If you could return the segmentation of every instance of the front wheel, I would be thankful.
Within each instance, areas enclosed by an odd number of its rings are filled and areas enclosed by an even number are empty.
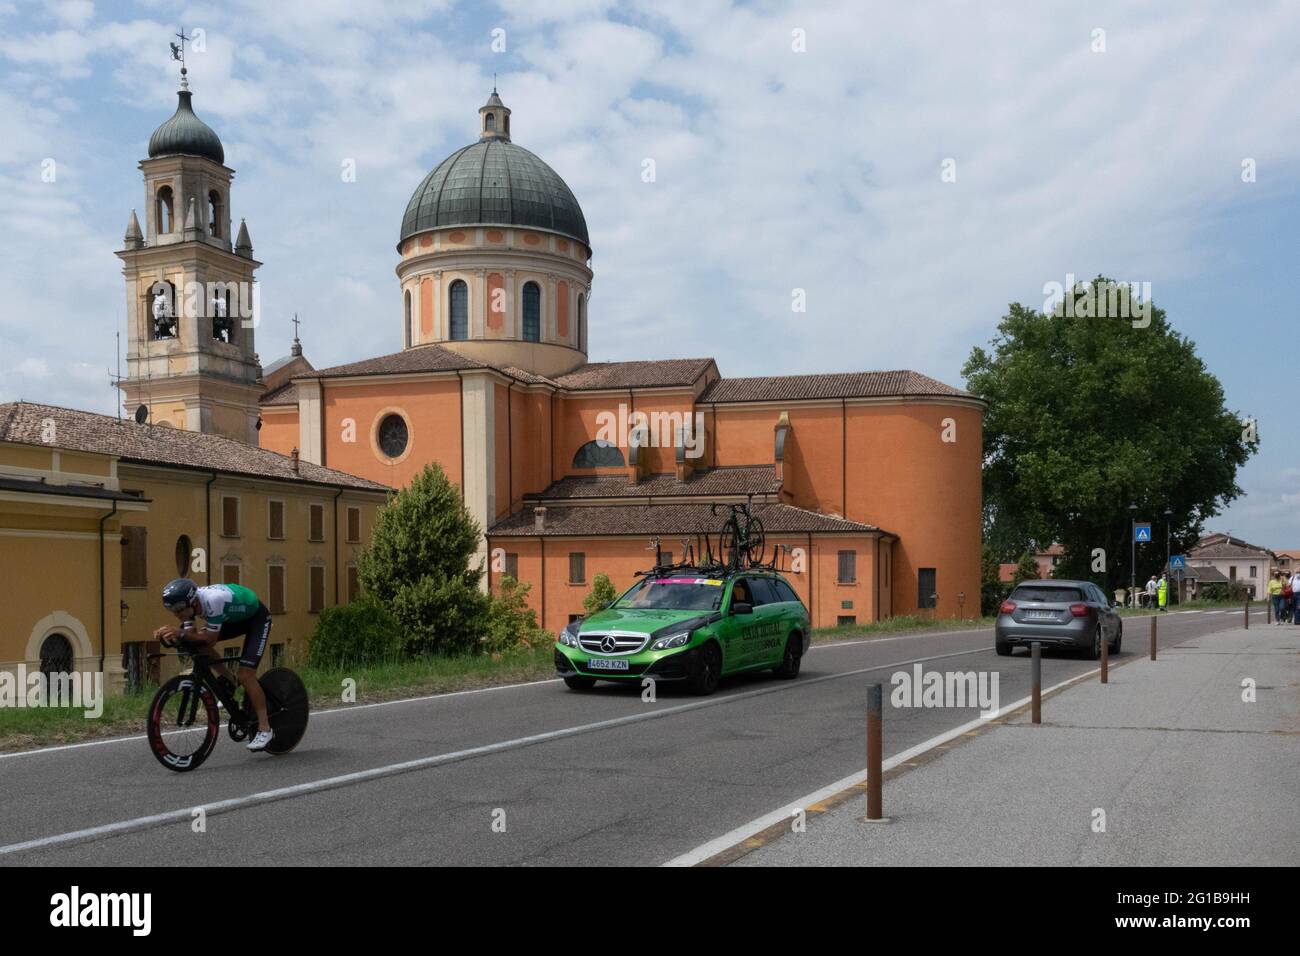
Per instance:
[[[269,753],[279,755],[292,751],[303,738],[309,718],[309,703],[306,689],[301,679],[294,671],[287,668],[273,668],[262,675],[259,681],[266,697],[268,717],[273,733],[273,740],[266,748]]]
[[[191,675],[179,675],[166,682],[157,692],[149,708],[146,729],[151,750],[162,765],[175,772],[186,772],[197,769],[211,753],[219,737],[219,714],[216,701],[209,689]]]
[[[596,679],[582,676],[567,676],[562,679],[571,690],[580,691],[584,691],[592,689],[596,683]]]
[[[722,655],[717,643],[709,642],[702,647],[696,662],[694,674],[690,677],[690,685],[693,692],[699,695],[711,695],[717,688],[720,680],[722,664]]]

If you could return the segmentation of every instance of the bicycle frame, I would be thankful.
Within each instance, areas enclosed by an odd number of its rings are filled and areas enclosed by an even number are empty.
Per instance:
[[[232,691],[228,694],[222,682],[212,670],[214,654],[198,654],[193,652],[200,646],[183,640],[178,642],[178,658],[184,654],[193,660],[191,677],[200,685],[208,690],[223,706],[229,716],[230,721],[241,727],[256,722],[256,714],[250,710],[246,711],[235,699],[235,693],[240,685],[236,681]],[[183,697],[178,712],[186,724],[192,724],[197,714],[199,694],[195,693],[191,698]],[[152,660],[171,655],[159,653],[148,655]],[[220,658],[220,663],[225,663],[226,659]]]

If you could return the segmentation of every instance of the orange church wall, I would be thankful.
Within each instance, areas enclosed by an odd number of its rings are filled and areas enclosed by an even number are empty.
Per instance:
[[[420,283],[420,327],[422,336],[428,338],[433,332],[433,284],[431,279],[425,277]]]
[[[285,406],[285,411],[262,411],[262,427],[258,434],[259,446],[286,455],[290,454],[293,448],[299,446],[300,432],[299,416],[297,406]]]
[[[701,404],[707,436],[706,459],[710,467],[767,464],[774,462],[775,435],[774,428],[779,417],[779,410],[771,407],[755,408],[728,406],[715,409],[711,406]]]
[[[493,446],[495,458],[494,467],[496,513],[494,518],[509,514],[511,503],[512,484],[510,470],[511,465],[510,428],[513,424],[513,416],[506,403],[510,400],[506,386],[498,384],[494,386],[494,429]]]
[[[352,385],[324,384],[325,465],[395,487],[403,487],[431,461],[439,463],[451,481],[461,484],[461,415],[459,378]],[[394,464],[383,458],[372,444],[372,432],[379,414],[391,409],[400,410],[407,418],[410,437],[406,457]],[[343,442],[343,421],[351,418],[355,423],[355,442]]]
[[[982,418],[979,410],[965,406],[936,404],[848,406],[848,518],[877,525],[900,537],[893,550],[891,607],[894,614],[918,613],[918,569],[935,567],[938,605],[932,613],[939,617],[973,616],[978,613],[982,491],[981,484]],[[950,418],[956,425],[956,442],[943,442],[943,421]],[[964,605],[959,609],[958,592],[965,592]]]
[[[515,388],[509,390],[510,400],[507,430],[511,451],[505,464],[501,464],[500,449],[505,448],[505,439],[500,439],[498,447],[498,466],[504,471],[507,466],[511,469],[509,493],[513,511],[521,505],[523,494],[541,492],[549,483],[549,465],[548,442],[550,434],[550,393],[527,391]],[[506,419],[506,406],[501,403],[499,418]]]
[[[585,614],[581,601],[590,593],[596,574],[607,574],[619,594],[636,582],[636,573],[649,567],[653,560],[648,538],[618,536],[599,538],[545,538],[544,548],[539,538],[498,537],[489,541],[489,549],[517,555],[518,578],[531,585],[527,603],[536,612],[543,627],[555,634],[574,616]],[[853,615],[859,625],[876,620],[874,578],[876,573],[875,539],[865,536],[812,536],[810,549],[808,535],[770,536],[771,545],[782,543],[802,550],[807,563],[801,572],[783,572],[810,611],[814,627],[834,627],[840,615]],[[838,551],[856,550],[857,580],[851,584],[837,584]],[[580,584],[569,584],[570,553],[580,552],[585,555],[586,580]],[[665,538],[662,543],[663,550],[672,552],[673,560],[681,559],[681,541]],[[494,594],[499,586],[501,571],[490,571],[489,582]],[[545,615],[543,619],[542,551],[545,555]],[[842,609],[843,601],[852,601],[852,609]]]
[[[601,432],[601,415],[609,415],[616,424],[625,420],[631,428],[630,416],[637,411],[651,416],[652,431],[656,423],[653,418],[656,413],[678,415],[676,419],[662,418],[664,435],[652,438],[652,445],[643,451],[645,467],[648,472],[672,472],[675,468],[675,452],[670,421],[689,421],[694,407],[690,397],[683,396],[668,397],[646,392],[621,392],[586,398],[557,398],[557,413],[555,452],[555,478],[569,474],[591,474],[593,470],[572,468],[573,456],[582,445],[596,438]],[[625,459],[627,454],[626,436],[616,435]],[[655,440],[662,440],[665,444],[654,445]],[[620,417],[620,406],[627,410]]]

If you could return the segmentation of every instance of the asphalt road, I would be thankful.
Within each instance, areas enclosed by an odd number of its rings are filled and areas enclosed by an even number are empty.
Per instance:
[[[926,670],[998,672],[1002,705],[1029,694],[1029,657],[997,658],[992,648],[992,630],[916,635],[814,647],[795,682],[759,675],[725,681],[719,693],[704,699],[661,685],[656,703],[643,702],[639,689],[604,685],[579,694],[554,681],[316,713],[301,746],[288,756],[251,755],[224,736],[205,766],[190,774],[174,774],[158,765],[142,737],[0,756],[0,865],[171,865],[182,851],[187,864],[334,865],[571,865],[663,863],[864,767],[865,689],[921,661]],[[977,717],[976,709],[886,709],[884,721],[885,756],[903,751]],[[1165,615],[1159,623],[1162,646],[1240,625],[1242,613],[1235,611]],[[1092,662],[1049,651],[1043,655],[1044,688],[1096,667]],[[1147,650],[1147,621],[1129,618],[1120,660]],[[194,832],[194,810],[204,807],[206,832]]]

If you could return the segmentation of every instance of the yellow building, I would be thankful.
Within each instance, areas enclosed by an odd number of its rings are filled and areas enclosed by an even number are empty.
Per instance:
[[[266,666],[299,657],[323,607],[348,602],[357,592],[355,563],[389,489],[383,485],[225,437],[21,401],[0,405],[0,578],[9,597],[0,604],[0,670],[103,672],[107,690],[119,691],[125,681],[166,676],[150,659],[153,629],[170,620],[160,603],[160,587],[173,577],[189,576],[202,583],[237,582],[254,589],[275,615]]]

